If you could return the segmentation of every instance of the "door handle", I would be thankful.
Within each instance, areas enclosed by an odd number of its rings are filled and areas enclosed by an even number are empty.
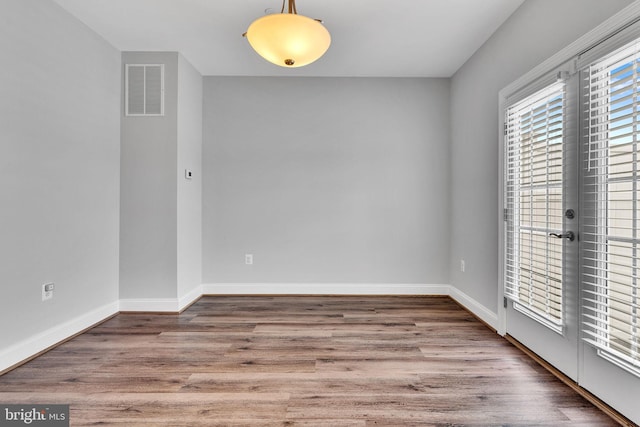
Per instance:
[[[574,241],[575,239],[575,234],[571,231],[569,231],[562,234],[552,233],[549,234],[549,237],[550,236],[562,239],[562,238],[566,238],[570,240],[568,241]]]

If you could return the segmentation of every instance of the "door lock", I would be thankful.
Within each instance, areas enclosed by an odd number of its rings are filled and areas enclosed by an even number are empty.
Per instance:
[[[575,239],[575,235],[572,231],[568,231],[568,232],[561,234],[554,233],[550,233],[549,236],[555,237],[560,239],[565,238],[569,240],[570,241],[574,241]]]

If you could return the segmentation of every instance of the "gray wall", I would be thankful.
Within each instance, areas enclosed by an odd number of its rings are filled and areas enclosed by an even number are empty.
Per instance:
[[[202,138],[203,78],[199,73],[181,54],[178,59],[179,68],[178,73],[177,152],[177,265],[178,298],[199,287],[202,283]],[[185,168],[193,171],[193,177],[189,180],[185,179]]]
[[[203,283],[343,283],[448,284],[449,218],[449,83],[446,79],[252,78],[205,77],[204,93],[203,190]],[[254,254],[254,266],[244,266],[244,253]]]
[[[451,245],[450,268],[451,284],[489,309],[497,313],[498,267],[498,230],[499,218],[498,195],[499,187],[498,166],[498,91],[629,4],[630,0],[527,0],[510,18],[470,59],[451,79],[451,186],[452,196],[450,209],[451,219]],[[460,271],[460,259],[466,260],[465,274]]]
[[[176,298],[177,264],[177,211],[176,206],[177,182],[177,99],[178,53],[172,52],[151,53],[143,52],[122,52],[123,85],[124,86],[124,64],[165,64],[165,115],[157,117],[124,117],[124,104],[120,103],[122,110],[121,135],[121,210],[120,249],[120,299],[151,298]]]
[[[13,344],[118,300],[119,159],[120,143],[120,53],[53,2],[46,0],[1,0],[0,5],[0,49],[3,65],[0,71],[0,350],[8,349]],[[41,284],[55,281],[54,299],[41,302]]]

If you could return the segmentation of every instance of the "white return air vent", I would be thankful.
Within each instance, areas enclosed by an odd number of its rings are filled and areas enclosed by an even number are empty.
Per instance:
[[[164,116],[164,64],[126,64],[125,91],[125,116]]]

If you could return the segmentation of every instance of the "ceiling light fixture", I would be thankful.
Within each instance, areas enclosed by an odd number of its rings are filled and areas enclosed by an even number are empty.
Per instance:
[[[319,59],[327,50],[331,42],[331,37],[327,29],[322,25],[322,21],[297,14],[295,0],[283,0],[282,9],[279,14],[270,14],[257,19],[252,23],[244,34],[255,51],[266,60],[280,66],[289,68],[305,66]],[[288,2],[288,12],[285,13],[285,2]]]

